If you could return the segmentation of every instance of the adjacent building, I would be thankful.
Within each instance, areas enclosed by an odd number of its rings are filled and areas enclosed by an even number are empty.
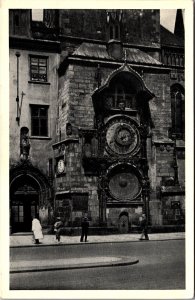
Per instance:
[[[43,21],[32,21],[32,10],[25,9],[21,10],[11,9],[9,17],[10,31],[10,223],[12,231],[31,231],[31,217],[37,212],[43,226],[48,229],[53,223],[56,216],[61,216],[67,228],[80,226],[82,215],[87,212],[92,227],[114,229],[124,232],[133,231],[139,224],[140,216],[145,213],[152,228],[183,228],[185,221],[185,180],[184,167],[185,163],[184,126],[185,89],[184,84],[184,28],[181,10],[177,11],[176,25],[174,34],[160,25],[160,10],[44,10]]]

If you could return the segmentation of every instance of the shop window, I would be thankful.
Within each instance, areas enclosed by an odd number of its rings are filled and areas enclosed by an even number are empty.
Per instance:
[[[177,85],[176,85],[171,88],[171,104],[172,122],[173,131],[177,136],[178,137],[183,137],[185,130],[185,107],[184,94],[184,90],[181,86]]]
[[[48,136],[48,106],[31,105],[31,135],[34,136]]]
[[[36,82],[47,82],[47,77],[48,77],[47,73],[47,69],[48,59],[47,57],[35,56],[30,56],[30,80]]]
[[[88,211],[88,195],[86,194],[73,194],[72,196],[73,210],[76,211]]]

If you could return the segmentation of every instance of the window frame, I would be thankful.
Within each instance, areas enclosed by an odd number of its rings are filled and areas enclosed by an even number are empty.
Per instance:
[[[171,88],[170,93],[171,91],[171,110],[172,124],[173,132],[176,134],[177,138],[182,138],[183,140],[185,133],[185,92],[182,86],[178,85],[173,85]]]
[[[39,55],[30,54],[29,57],[29,72],[30,82],[36,83],[40,83],[45,84],[43,83],[48,83],[48,69],[49,69],[48,65],[48,61],[49,57],[44,55],[45,56]],[[37,67],[38,69],[38,78],[37,80],[33,78],[32,65],[33,67],[32,63],[32,59],[37,59],[38,61]],[[41,67],[45,67],[46,71],[46,78],[43,80],[42,81],[40,77],[39,79],[40,72],[40,69]],[[45,64],[44,66],[40,66],[39,60],[40,60],[43,59],[45,60]]]
[[[13,204],[11,210],[12,208],[12,215],[14,223],[23,223],[24,221],[24,206],[21,204]]]
[[[34,104],[30,104],[31,121],[31,137],[44,138],[49,138],[49,105]],[[41,120],[46,120],[47,128],[47,134],[45,135],[40,134],[41,132],[41,128],[42,128],[41,124]],[[38,131],[39,134],[33,134],[35,133],[33,127],[34,127],[33,123],[33,119],[38,119],[39,123],[38,129],[39,133]],[[40,110],[41,108],[45,108],[47,109],[47,113],[46,117],[44,116],[40,116]],[[34,108],[38,108],[39,114],[38,112],[38,116],[33,116],[32,113],[32,109]]]

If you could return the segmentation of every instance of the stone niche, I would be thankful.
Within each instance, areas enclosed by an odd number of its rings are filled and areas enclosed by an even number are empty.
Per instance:
[[[185,212],[183,208],[184,199],[184,195],[180,194],[181,195],[174,195],[173,192],[171,196],[171,194],[164,194],[161,201],[162,201],[162,209],[163,221],[163,225],[184,225],[185,223]]]

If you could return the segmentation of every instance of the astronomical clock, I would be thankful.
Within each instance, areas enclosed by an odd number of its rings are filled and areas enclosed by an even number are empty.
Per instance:
[[[129,118],[125,118],[125,119],[121,117],[122,118],[114,118],[108,122],[106,130],[106,150],[110,155],[123,156],[131,155],[132,156],[134,155],[138,152],[140,143],[139,129],[138,131],[136,122],[134,122]]]

